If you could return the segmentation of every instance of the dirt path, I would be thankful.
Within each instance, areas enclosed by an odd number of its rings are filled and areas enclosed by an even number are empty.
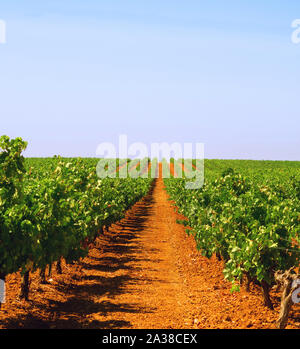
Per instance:
[[[279,302],[278,295],[272,295],[275,302],[275,311],[270,311],[263,306],[259,290],[253,288],[249,294],[243,290],[239,293],[230,294],[231,285],[224,281],[222,272],[223,264],[214,258],[209,260],[201,256],[196,249],[194,239],[186,235],[184,227],[176,223],[176,219],[181,218],[174,210],[164,189],[163,180],[158,178],[148,196],[143,199],[129,210],[122,221],[114,225],[98,239],[88,255],[80,264],[64,266],[64,275],[53,274],[51,282],[47,285],[39,285],[37,273],[33,275],[31,289],[30,302],[18,301],[16,294],[19,287],[20,277],[17,273],[8,277],[7,290],[7,301],[0,313],[0,328],[9,328],[148,328],[274,328],[277,315]],[[300,328],[300,311],[299,307],[293,311],[288,328]]]
[[[158,180],[152,193],[130,211],[127,217],[123,222],[113,226],[110,232],[117,233],[105,251],[105,262],[110,264],[105,271],[105,275],[113,279],[118,279],[124,281],[119,290],[115,289],[115,294],[107,293],[101,300],[114,308],[114,317],[134,328],[166,328],[178,327],[182,320],[182,316],[185,312],[186,303],[188,298],[178,270],[177,263],[173,264],[174,254],[176,248],[173,234],[177,224],[172,218],[173,211],[166,199],[166,193],[162,189],[162,180]],[[89,318],[93,321],[102,321],[106,319],[107,314],[96,313]],[[103,271],[86,272],[90,276],[103,276]],[[181,323],[180,327],[185,326]]]

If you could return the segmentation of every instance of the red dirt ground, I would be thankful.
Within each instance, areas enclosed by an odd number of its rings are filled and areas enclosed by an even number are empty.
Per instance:
[[[0,311],[0,328],[95,328],[102,329],[123,328],[148,329],[241,328],[274,328],[279,308],[279,294],[272,293],[275,309],[273,312],[262,305],[262,297],[258,288],[252,287],[249,294],[243,289],[238,293],[230,294],[231,284],[225,281],[222,273],[223,263],[214,258],[210,260],[201,256],[196,249],[194,239],[186,235],[184,227],[176,223],[176,219],[183,218],[174,211],[164,188],[163,180],[159,177],[148,195],[130,209],[123,220],[113,226],[96,240],[87,257],[74,265],[63,265],[63,274],[59,275],[54,271],[48,285],[39,284],[38,272],[32,275],[30,299],[28,302],[18,300],[20,284],[20,274],[14,274],[7,277],[7,300]],[[300,329],[300,305],[293,308],[287,328]]]
[[[175,168],[174,163],[171,163],[170,161],[169,166],[170,170],[170,174],[175,178],[178,178],[178,176],[175,170]]]

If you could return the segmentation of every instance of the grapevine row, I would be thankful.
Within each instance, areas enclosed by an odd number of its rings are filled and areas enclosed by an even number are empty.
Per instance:
[[[28,144],[20,138],[12,139],[4,135],[0,139],[0,212],[0,278],[4,279],[8,274],[20,271],[23,277],[21,297],[28,298],[29,286],[29,272],[40,270],[43,278],[46,267],[57,261],[60,267],[60,261],[63,257],[69,264],[87,255],[89,245],[103,231],[103,227],[107,227],[124,217],[125,211],[146,194],[149,190],[151,179],[145,178],[100,178],[96,175],[96,161],[88,161],[81,159],[62,159],[58,157],[50,160],[34,161],[28,165],[22,154]]]
[[[205,173],[205,183],[203,187],[197,190],[186,190],[185,185],[186,179],[165,179],[165,184],[171,199],[175,201],[179,211],[189,220],[181,222],[189,227],[187,231],[194,236],[198,248],[204,256],[210,258],[214,254],[220,259],[224,259],[224,276],[234,284],[232,290],[238,290],[241,282],[245,282],[247,289],[252,281],[262,287],[265,305],[270,308],[274,307],[269,295],[270,288],[275,284],[275,273],[299,266],[300,256],[299,244],[300,222],[300,206],[299,177],[286,173],[280,176],[280,180],[270,177],[268,181],[262,180],[262,176],[249,176],[243,175],[229,168],[217,176],[213,169],[208,168]]]

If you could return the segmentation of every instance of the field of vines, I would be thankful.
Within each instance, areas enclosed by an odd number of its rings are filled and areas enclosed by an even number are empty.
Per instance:
[[[270,289],[276,282],[276,276],[287,271],[298,270],[300,259],[300,162],[233,160],[205,160],[205,179],[203,187],[197,190],[189,190],[185,188],[184,168],[179,161],[175,162],[174,167],[177,171],[176,178],[165,179],[167,190],[179,210],[187,219],[180,223],[188,226],[187,233],[193,235],[197,243],[197,247],[203,255],[209,258],[214,254],[225,262],[224,277],[232,282],[232,291],[239,290],[240,285],[244,283],[248,290],[251,283],[259,284],[262,288],[265,305],[270,308],[274,308],[269,296]]]
[[[99,179],[96,172],[97,159],[63,159],[57,157],[46,159],[25,159],[21,154],[27,145],[21,138],[11,140],[4,135],[0,140],[0,147],[2,151],[0,155],[0,278],[4,281],[6,275],[20,270],[23,278],[21,289],[21,297],[27,299],[29,291],[29,273],[37,270],[41,271],[41,278],[45,280],[45,270],[56,262],[59,269],[61,257],[65,259],[69,264],[85,256],[88,251],[88,247],[102,231],[103,227],[107,227],[124,217],[125,212],[137,201],[143,197],[149,190],[151,179],[143,178],[109,178]]]
[[[58,156],[51,158],[24,158],[22,154],[28,144],[20,138],[10,139],[4,135],[0,139],[0,279],[4,280],[8,274],[20,272],[22,279],[20,287],[20,298],[28,300],[30,289],[30,274],[38,271],[42,282],[46,280],[46,270],[50,273],[53,266],[61,273],[61,261],[72,264],[87,256],[90,244],[114,223],[120,221],[131,207],[148,194],[159,175],[157,160],[134,161],[129,159],[119,160],[106,179],[97,176],[97,158],[62,158]],[[186,184],[199,170],[199,162],[189,161],[162,160],[163,183],[170,199],[185,219],[177,221],[186,227],[187,234],[193,237],[201,254],[209,259],[213,256],[224,262],[224,278],[232,283],[232,292],[239,291],[241,285],[248,290],[252,283],[261,287],[264,303],[269,309],[273,309],[270,291],[275,284],[283,288],[287,300],[282,310],[280,326],[286,326],[288,312],[291,305],[291,290],[295,289],[295,281],[299,274],[300,252],[300,162],[239,160],[204,160],[204,185],[197,189],[187,189]],[[134,174],[135,169],[139,171],[140,177]]]

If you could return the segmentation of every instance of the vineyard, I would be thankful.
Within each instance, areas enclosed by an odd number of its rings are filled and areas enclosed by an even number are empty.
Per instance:
[[[135,179],[115,179],[107,178],[103,180],[98,178],[95,169],[96,165],[95,161],[83,161],[79,159],[62,160],[58,158],[51,160],[33,160],[26,163],[21,154],[27,144],[20,139],[10,141],[7,137],[2,137],[0,147],[4,150],[1,154],[1,220],[0,273],[2,280],[8,274],[21,270],[23,278],[21,293],[21,298],[28,299],[29,287],[29,272],[40,269],[42,280],[45,280],[45,270],[47,266],[51,268],[52,263],[57,262],[60,269],[60,261],[63,257],[68,263],[75,262],[86,255],[88,251],[87,246],[102,232],[103,227],[107,227],[124,217],[124,213],[137,201],[143,197],[149,190],[151,180],[139,178]]]
[[[273,305],[269,295],[270,287],[276,283],[276,273],[294,269],[299,265],[300,259],[299,240],[300,226],[300,208],[299,204],[300,194],[300,182],[297,176],[297,168],[290,168],[287,164],[278,170],[275,166],[270,168],[270,162],[262,163],[260,168],[249,171],[249,162],[231,164],[238,168],[238,173],[231,168],[223,168],[226,162],[214,161],[211,168],[209,161],[206,167],[206,183],[199,191],[185,190],[185,179],[172,179],[166,180],[167,191],[175,202],[179,212],[189,219],[182,222],[192,228],[187,231],[194,236],[198,248],[204,256],[210,258],[215,254],[217,258],[224,261],[224,277],[233,282],[232,290],[238,290],[243,281],[248,291],[252,282],[258,284],[262,287],[265,305],[273,310]]]
[[[28,144],[20,138],[12,140],[3,135],[0,139],[0,279],[6,280],[7,296],[0,310],[0,328],[86,328],[246,328],[300,328],[300,305],[291,302],[291,295],[297,288],[300,258],[300,162],[231,160],[204,160],[204,185],[197,189],[188,189],[187,184],[198,172],[203,175],[196,161],[169,161],[120,159],[113,168],[106,168],[107,178],[100,178],[97,166],[99,159],[61,158],[23,158],[22,153]]]

